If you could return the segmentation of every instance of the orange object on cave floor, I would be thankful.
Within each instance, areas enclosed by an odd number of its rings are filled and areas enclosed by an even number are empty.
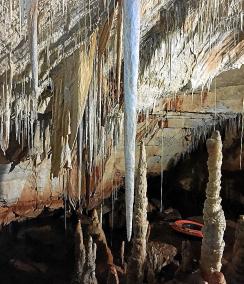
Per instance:
[[[173,223],[170,223],[170,226],[176,231],[184,234],[201,238],[203,237],[203,234],[201,230],[203,226],[203,224],[194,221],[188,220],[178,220]]]

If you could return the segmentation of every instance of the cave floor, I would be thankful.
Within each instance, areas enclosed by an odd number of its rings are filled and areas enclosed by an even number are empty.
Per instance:
[[[64,221],[63,217],[55,218],[50,217],[45,219],[33,222],[25,222],[21,224],[14,224],[3,230],[0,234],[0,283],[8,284],[15,283],[24,284],[32,283],[39,284],[43,283],[47,284],[56,283],[63,284],[70,283],[72,272],[74,265],[74,241],[72,232],[74,228],[72,221],[68,221],[68,226],[66,232],[64,229]],[[201,243],[201,239],[186,236],[172,230],[168,222],[161,220],[152,220],[149,241],[157,241],[161,243],[170,244],[175,246],[180,256],[182,240],[190,240],[195,264],[197,269],[200,255]],[[227,262],[231,259],[235,230],[235,222],[231,221],[227,221],[227,228],[225,234],[225,243],[226,243],[223,260],[223,271]],[[113,240],[120,239],[120,236],[116,236],[116,231],[114,231]],[[194,220],[201,220],[201,218],[191,218]]]

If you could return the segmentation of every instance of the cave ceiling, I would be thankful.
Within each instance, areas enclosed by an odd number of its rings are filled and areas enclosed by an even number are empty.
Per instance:
[[[30,101],[32,97],[31,83],[33,66],[31,48],[32,27],[30,17],[32,10],[32,0],[1,0],[0,6],[0,143],[2,150],[0,154],[0,221],[6,223],[15,218],[38,215],[44,207],[55,208],[62,206],[63,186],[64,182],[52,177],[53,172],[58,175],[62,168],[62,161],[55,160],[57,167],[53,170],[54,164],[50,157],[56,152],[58,157],[70,155],[63,161],[72,160],[73,168],[65,193],[75,200],[76,183],[88,178],[82,173],[80,177],[75,170],[85,162],[82,171],[89,170],[90,178],[94,178],[98,185],[91,198],[90,207],[99,203],[102,198],[110,195],[114,184],[113,176],[117,185],[122,184],[124,175],[123,140],[123,124],[120,118],[123,117],[123,72],[121,72],[121,97],[117,98],[113,93],[113,75],[119,65],[116,58],[118,54],[118,26],[119,16],[118,1],[114,0],[39,0],[37,29],[38,43],[38,107],[36,116],[32,114]],[[233,125],[239,114],[243,112],[244,87],[244,20],[243,0],[141,0],[140,67],[138,85],[138,119],[137,142],[145,138],[148,161],[148,173],[154,175],[159,174],[162,167],[166,169],[180,159],[184,153],[190,152],[197,147],[199,140],[204,139],[216,125]],[[70,109],[62,103],[70,104],[66,90],[74,90],[74,81],[77,76],[85,82],[84,72],[93,88],[83,101],[82,111],[76,116],[77,107],[76,100]],[[80,123],[84,112],[84,120],[90,125],[96,126],[91,135],[91,128],[83,123],[84,131],[82,137]],[[104,84],[101,96],[96,97],[95,94],[101,78]],[[77,187],[79,194],[87,195],[87,183]],[[78,146],[81,139],[87,143],[89,150]],[[162,139],[164,143],[164,152],[163,163],[161,149]],[[83,70],[79,69],[79,63],[83,60]],[[89,93],[84,86],[82,92]],[[31,149],[25,149],[32,143]],[[164,129],[163,135],[161,131],[162,125]],[[82,163],[80,157],[83,152]]]

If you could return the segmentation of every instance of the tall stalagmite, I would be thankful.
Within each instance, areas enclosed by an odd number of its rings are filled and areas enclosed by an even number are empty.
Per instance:
[[[130,284],[143,283],[144,270],[146,255],[146,238],[148,226],[147,215],[147,207],[148,203],[147,196],[147,167],[145,146],[142,141],[140,148],[140,157],[138,169],[137,182],[135,192],[135,208],[134,213],[133,234],[134,232],[133,241],[133,246],[130,259],[129,260],[127,274],[127,283]]]
[[[91,216],[92,221],[88,227],[88,230],[89,234],[93,237],[98,249],[97,270],[97,272],[98,270],[100,275],[97,275],[98,281],[103,283],[107,279],[105,278],[109,279],[110,283],[118,283],[118,277],[113,260],[113,256],[111,251],[107,243],[106,236],[103,230],[102,225],[99,220],[98,215],[96,209],[93,209]],[[101,257],[102,259],[102,266],[101,263]],[[102,274],[102,278],[100,277]]]
[[[221,261],[225,244],[223,238],[226,225],[224,213],[221,206],[220,189],[221,191],[221,176],[222,154],[222,143],[220,134],[218,131],[214,131],[210,139],[207,140],[208,160],[209,181],[208,182],[206,192],[206,199],[204,204],[203,215],[204,220],[203,235],[204,235],[202,243],[201,252],[201,272],[207,281],[212,272],[220,271],[222,266]]]
[[[80,220],[79,220],[76,227],[75,238],[75,261],[76,261],[74,277],[72,283],[73,284],[75,284],[82,283],[83,279],[83,275],[86,258],[85,252],[85,248],[83,240],[83,236],[82,231],[81,224]]]
[[[92,238],[89,234],[87,239],[84,243],[82,229],[80,219],[77,224],[75,235],[75,262],[76,260],[75,271],[74,276],[72,280],[72,284],[95,284],[97,283],[96,274],[95,276],[96,262],[96,253],[97,247]]]
[[[228,283],[235,284],[239,284],[244,283],[244,215],[242,215],[239,220],[237,229],[236,230],[236,237],[233,252],[233,256],[232,261],[228,275],[231,279],[229,279]]]
[[[123,17],[124,27],[124,85],[125,107],[125,143],[125,185],[126,191],[125,195],[126,203],[126,216],[127,238],[130,242],[132,231],[133,203],[134,203],[134,182],[135,160],[135,149],[136,127],[137,117],[136,113],[137,103],[137,83],[138,79],[139,57],[140,26],[140,0],[124,0],[123,3],[124,19]]]
[[[97,281],[95,273],[96,265],[96,252],[97,248],[95,242],[94,244],[93,240],[91,236],[89,236],[86,248],[86,263],[83,280],[81,283],[84,284],[97,284]]]

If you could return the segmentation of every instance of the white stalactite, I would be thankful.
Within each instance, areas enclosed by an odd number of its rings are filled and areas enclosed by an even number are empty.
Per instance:
[[[32,76],[32,85],[33,93],[36,98],[38,97],[38,69],[39,71],[38,62],[38,0],[32,0],[31,13],[31,56]]]
[[[139,63],[139,52],[140,30],[140,0],[124,0],[123,3],[124,16],[123,20],[124,24],[124,81],[125,107],[125,122],[124,120],[125,134],[125,183],[126,193],[125,191],[126,207],[126,216],[127,236],[128,242],[131,238],[134,196],[134,183],[135,161],[135,152],[136,124],[137,92],[138,71]]]

